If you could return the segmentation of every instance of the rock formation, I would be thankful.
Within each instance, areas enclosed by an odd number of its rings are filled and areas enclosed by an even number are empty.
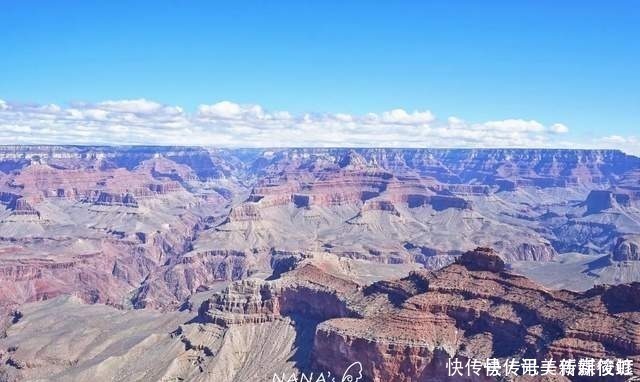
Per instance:
[[[91,302],[101,302],[120,307],[141,307],[173,309],[195,292],[210,289],[218,283],[252,275],[288,271],[299,260],[274,259],[275,254],[296,253],[303,257],[318,251],[350,259],[362,259],[379,264],[418,264],[430,270],[452,263],[456,256],[480,245],[493,247],[507,264],[517,261],[552,261],[560,253],[572,251],[593,254],[612,253],[615,258],[635,259],[633,241],[620,242],[640,233],[638,214],[638,158],[613,150],[542,150],[514,149],[462,150],[434,149],[242,149],[232,150],[190,147],[0,146],[0,290],[5,298],[0,303],[8,309],[21,303],[73,292]]]
[[[619,261],[640,261],[640,237],[635,236],[633,237],[620,237],[617,241],[613,249],[612,256],[614,260]]]
[[[353,362],[362,361],[365,379],[372,381],[434,381],[447,376],[444,364],[449,357],[470,358],[521,358],[554,359],[587,357],[640,359],[640,338],[637,334],[639,329],[640,307],[637,297],[639,284],[611,287],[598,287],[581,294],[562,291],[550,291],[524,278],[504,272],[504,262],[489,248],[479,248],[462,255],[458,262],[435,272],[415,272],[397,282],[381,281],[364,288],[340,278],[324,274],[317,267],[307,265],[284,275],[280,282],[272,286],[243,283],[204,303],[200,313],[206,320],[227,326],[269,321],[281,316],[309,317],[319,321],[313,340],[311,369],[329,370],[337,376]]]

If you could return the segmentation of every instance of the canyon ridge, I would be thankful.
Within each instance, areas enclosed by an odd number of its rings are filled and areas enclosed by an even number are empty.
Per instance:
[[[446,359],[575,357],[628,358],[639,361],[640,347],[640,158],[614,150],[506,149],[281,148],[247,149],[134,146],[0,146],[0,309],[2,325],[0,381],[83,381],[88,379],[118,381],[272,381],[273,376],[325,370],[339,376],[352,362],[362,362],[364,381],[446,381]]]

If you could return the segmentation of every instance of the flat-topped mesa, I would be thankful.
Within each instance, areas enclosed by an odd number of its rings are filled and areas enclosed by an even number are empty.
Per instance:
[[[465,266],[468,270],[477,271],[488,271],[497,273],[505,271],[505,262],[493,249],[484,247],[479,247],[473,250],[463,253],[456,261],[456,263]]]
[[[153,178],[163,180],[167,179],[179,182],[184,181],[197,181],[198,177],[193,169],[186,165],[175,162],[160,155],[156,155],[151,159],[146,160],[140,163],[136,168],[136,169],[150,173]]]
[[[106,205],[121,205],[132,206],[136,205],[131,199],[123,204],[122,200],[129,194],[134,198],[153,197],[181,190],[182,186],[178,182],[167,179],[154,179],[149,169],[144,167],[131,170],[111,166],[80,168],[41,164],[31,164],[9,175],[5,184],[1,185],[3,191],[25,197],[34,198],[67,198],[90,203]]]
[[[115,206],[120,206],[136,208],[138,207],[138,203],[134,195],[128,192],[122,193],[116,193],[101,191],[94,191],[87,197],[81,200],[84,202],[91,203],[96,205]]]
[[[265,197],[276,197],[280,195],[289,195],[299,191],[300,189],[300,184],[295,181],[288,181],[281,179],[273,179],[269,178],[259,180],[257,185],[254,186],[251,192],[250,198],[253,201],[257,201]]]
[[[261,207],[267,207],[292,203],[298,208],[308,208],[312,206],[320,206],[327,207],[360,204],[381,194],[385,190],[392,179],[393,175],[388,172],[373,168],[358,168],[349,170],[337,169],[333,172],[323,172],[315,174],[311,179],[307,179],[311,173],[301,174],[297,170],[282,174],[278,177],[270,178],[268,184],[264,183],[254,188],[248,201],[260,202]]]
[[[435,195],[433,191],[429,190],[416,190],[410,186],[403,190],[401,187],[396,187],[392,190],[395,192],[389,194],[389,199],[397,203],[406,203],[407,207],[414,208],[429,206],[437,211],[442,211],[451,208],[461,210],[468,210],[472,208],[472,203],[464,198],[453,195],[449,195],[439,194]]]
[[[445,210],[449,208],[462,209],[471,209],[471,202],[459,197],[446,195],[435,195],[430,197],[430,204],[434,210],[439,211]]]
[[[372,199],[365,202],[362,208],[362,212],[373,211],[382,211],[390,213],[395,216],[401,216],[393,202],[389,200],[376,199]]]
[[[244,203],[239,205],[232,208],[225,222],[226,223],[238,222],[255,221],[262,219],[261,213],[259,208],[256,204],[252,203]]]
[[[170,182],[160,183],[152,183],[147,185],[147,189],[152,192],[151,196],[156,194],[158,195],[162,195],[181,190],[181,187],[179,183],[174,181]]]
[[[276,298],[277,290],[274,286],[264,282],[256,280],[244,280],[231,284],[223,291],[214,295],[213,297],[203,302],[198,311],[200,319],[205,321],[210,322],[226,327],[236,324],[259,323],[272,321],[277,318],[279,312],[278,299]]]
[[[621,193],[616,193],[610,190],[592,190],[587,197],[584,203],[587,209],[586,214],[593,214],[598,213],[604,210],[620,206],[626,207],[630,206],[630,199],[629,195]]]
[[[437,192],[448,192],[464,194],[485,195],[489,195],[492,191],[492,187],[487,185],[480,185],[458,184],[446,184],[436,183],[428,187]]]
[[[0,192],[0,204],[5,205],[7,209],[11,211],[11,215],[31,216],[35,216],[40,217],[40,213],[26,200],[22,196],[11,193],[5,192]]]
[[[290,199],[296,207],[322,206],[327,207],[352,204],[361,204],[381,196],[391,202],[406,203],[410,209],[429,205],[436,211],[441,211],[449,208],[460,209],[471,209],[471,202],[455,195],[446,194],[447,190],[443,190],[441,194],[435,194],[435,191],[429,190],[419,183],[400,181],[390,173],[384,171],[368,169],[363,169],[355,171],[328,175],[324,174],[319,178],[309,183],[297,192],[291,193]],[[281,193],[280,189],[275,187],[270,193],[266,193],[264,189],[260,190],[265,199],[260,200],[263,206],[268,206],[276,203],[265,204],[265,200],[284,200],[286,194]],[[275,191],[278,195],[272,195]]]
[[[341,279],[323,272],[313,265],[307,264],[291,272],[284,278],[273,281],[266,281],[250,279],[234,282],[223,291],[215,294],[203,303],[198,310],[198,320],[205,322],[211,322],[225,327],[250,323],[259,323],[268,322],[289,316],[309,318],[320,321],[338,317],[346,317],[357,316],[348,306],[344,298],[357,292],[357,285],[347,280]]]
[[[46,198],[70,198],[78,200],[82,202],[104,205],[125,205],[131,207],[135,206],[132,199],[151,198],[179,191],[183,188],[178,182],[170,181],[158,183],[136,184],[130,182],[125,184],[131,187],[105,187],[98,183],[87,185],[76,185],[69,181],[62,187],[41,190],[42,196]],[[123,204],[122,199],[128,197],[129,201]]]
[[[20,199],[16,199],[14,203],[8,205],[8,209],[12,210],[12,215],[31,216],[35,216],[40,217],[40,212],[33,208],[29,202],[23,198],[18,198]]]

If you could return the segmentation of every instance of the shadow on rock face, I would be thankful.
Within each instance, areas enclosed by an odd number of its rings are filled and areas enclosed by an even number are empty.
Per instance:
[[[296,331],[296,335],[294,343],[295,353],[289,361],[294,361],[297,369],[304,373],[312,372],[311,368],[312,360],[311,360],[316,328],[321,321],[307,318],[300,315],[294,315],[290,317],[292,320]]]

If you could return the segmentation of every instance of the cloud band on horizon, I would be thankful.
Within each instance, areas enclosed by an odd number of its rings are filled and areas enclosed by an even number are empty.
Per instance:
[[[621,148],[633,153],[640,153],[640,143],[633,137],[612,136],[599,138],[593,142],[574,142],[563,139],[569,130],[564,124],[556,123],[546,126],[534,120],[510,119],[473,123],[454,117],[440,120],[429,110],[408,112],[402,109],[361,115],[321,113],[308,113],[295,115],[286,111],[268,111],[259,105],[243,105],[227,101],[206,105],[200,105],[194,113],[189,113],[180,107],[165,105],[144,99],[107,101],[96,103],[75,103],[68,106],[10,103],[0,99],[0,138],[4,144],[110,144],[199,145],[227,147],[281,147],[285,146],[338,147],[359,146],[370,147],[496,147]]]

